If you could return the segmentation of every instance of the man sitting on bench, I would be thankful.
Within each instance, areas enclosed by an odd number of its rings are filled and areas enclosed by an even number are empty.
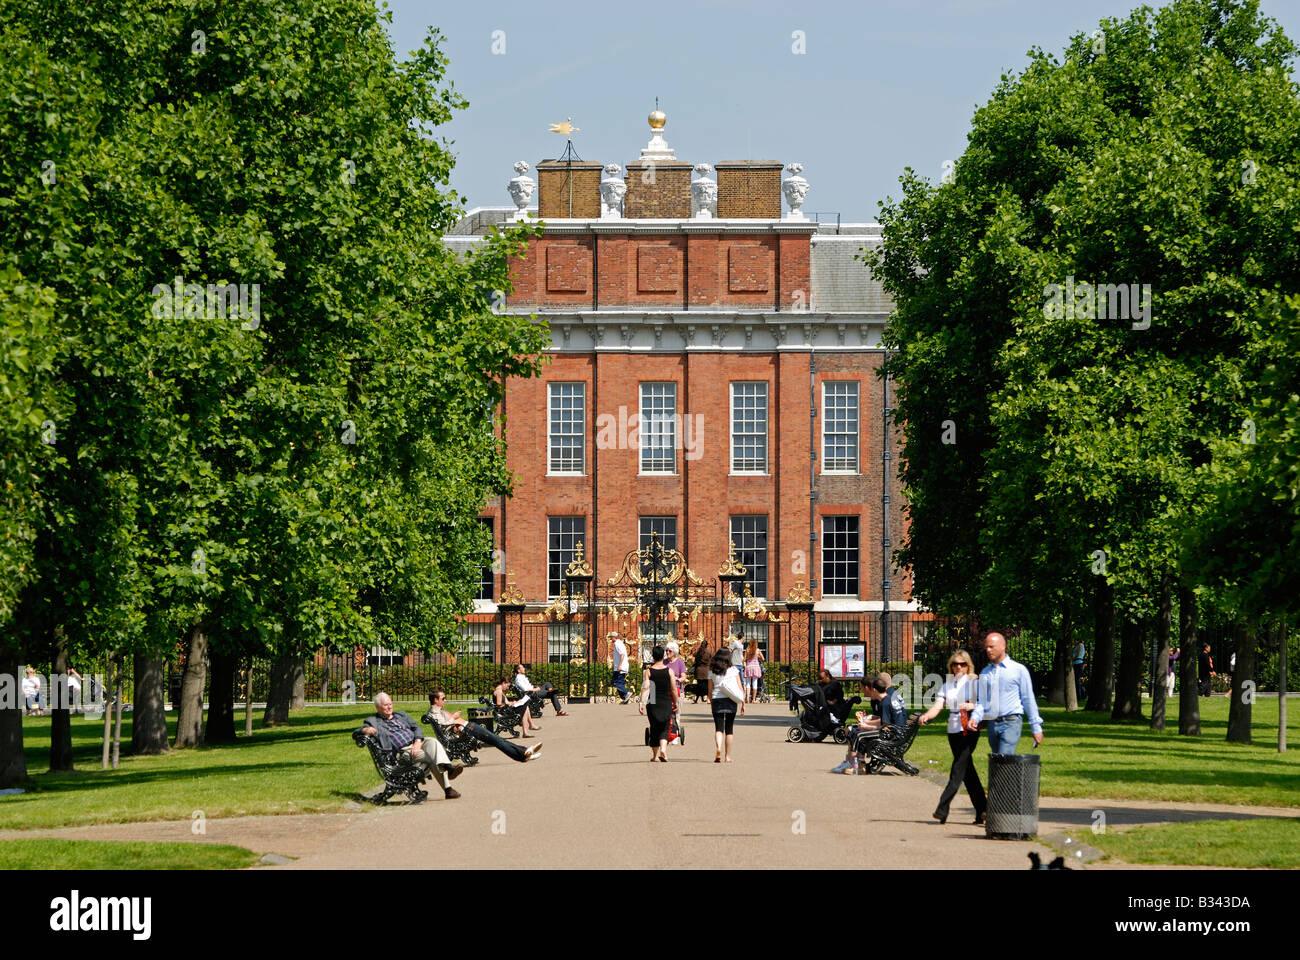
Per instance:
[[[518,663],[515,668],[514,686],[525,696],[534,696],[541,700],[550,699],[557,716],[568,716],[567,711],[563,710],[558,700],[554,687],[550,682],[546,682],[540,687],[536,687],[528,680],[523,663]]]
[[[868,756],[885,728],[895,728],[897,733],[906,729],[908,718],[906,706],[901,696],[891,684],[891,676],[886,673],[881,673],[865,688],[872,701],[880,704],[881,716],[863,718],[860,724],[846,728],[849,746],[844,762],[831,770],[835,773],[853,773],[857,763]]]
[[[393,711],[391,697],[380,691],[374,700],[377,713],[364,722],[361,733],[377,738],[382,749],[388,751],[400,749],[408,763],[422,766],[442,787],[446,799],[457,799],[461,795],[448,784],[463,772],[465,766],[453,762],[436,738],[424,738],[422,728],[403,711]]]
[[[463,729],[480,742],[493,746],[517,762],[525,762],[535,757],[542,747],[541,743],[524,748],[515,743],[508,742],[476,723],[461,719],[459,711],[448,713],[446,709],[446,693],[442,690],[436,690],[429,696],[431,716],[451,734]]]

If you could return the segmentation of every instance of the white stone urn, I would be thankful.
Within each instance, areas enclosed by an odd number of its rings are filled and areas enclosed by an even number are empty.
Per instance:
[[[714,171],[709,163],[699,163],[694,166],[695,173],[699,175],[699,179],[694,180],[691,185],[692,196],[694,211],[694,217],[698,219],[707,219],[715,217],[717,213],[718,182],[707,178]]]
[[[527,175],[531,165],[522,160],[516,162],[513,167],[517,175],[508,182],[508,187],[512,200],[516,206],[517,210],[511,218],[512,223],[527,218],[527,208],[532,198],[536,185],[535,181]]]
[[[801,209],[806,197],[808,189],[808,182],[800,175],[803,168],[802,163],[794,162],[787,165],[786,169],[791,175],[782,182],[782,189],[787,203],[790,209],[784,219],[793,221],[807,221]]]
[[[601,220],[621,219],[623,215],[623,202],[627,186],[621,175],[623,167],[614,163],[608,163],[603,168],[605,175],[599,183],[601,202]]]

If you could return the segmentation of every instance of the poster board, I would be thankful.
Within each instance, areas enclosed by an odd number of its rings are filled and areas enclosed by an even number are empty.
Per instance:
[[[828,671],[833,678],[859,680],[864,678],[866,661],[865,654],[865,645],[857,644],[822,644],[819,648],[820,667]]]

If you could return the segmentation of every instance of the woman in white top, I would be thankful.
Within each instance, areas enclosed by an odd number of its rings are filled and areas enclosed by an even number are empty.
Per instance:
[[[734,738],[734,726],[738,707],[740,715],[744,714],[745,705],[739,669],[732,665],[731,653],[725,648],[720,647],[714,654],[709,679],[709,693],[712,713],[715,723],[716,763],[724,763],[724,747],[726,764],[733,762],[731,755]]]
[[[941,689],[932,707],[920,716],[919,723],[924,724],[935,718],[946,705],[949,710],[947,732],[953,759],[949,780],[942,794],[938,805],[932,816],[942,824],[946,822],[951,802],[963,782],[975,808],[977,825],[984,822],[988,802],[971,754],[978,743],[978,731],[966,729],[966,720],[977,699],[977,678],[974,674],[973,662],[966,650],[957,650],[950,657],[947,666],[949,677]]]

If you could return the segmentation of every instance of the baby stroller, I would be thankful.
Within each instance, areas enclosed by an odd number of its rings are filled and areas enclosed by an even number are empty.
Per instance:
[[[684,746],[685,740],[684,728],[680,722],[680,708],[674,710],[670,717],[666,734],[668,743]],[[646,747],[651,746],[651,731],[648,726],[643,733]]]
[[[790,683],[790,708],[798,713],[799,722],[787,731],[787,741],[796,743],[806,741],[820,742],[829,735],[838,745],[848,742],[843,719],[835,717],[826,705],[824,694],[820,686],[816,684],[806,686]]]

